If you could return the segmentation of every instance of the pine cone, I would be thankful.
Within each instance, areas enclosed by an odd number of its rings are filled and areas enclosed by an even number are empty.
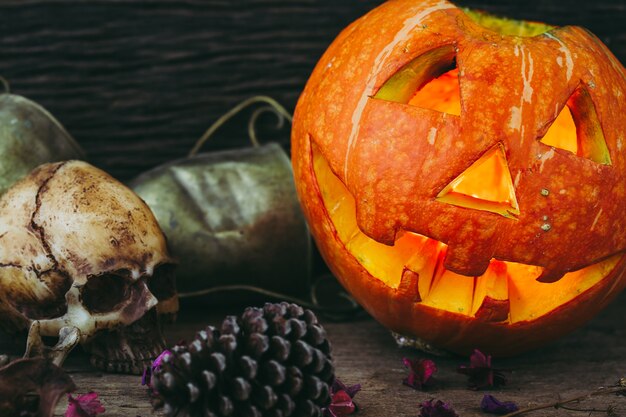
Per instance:
[[[322,410],[330,401],[329,388],[334,378],[334,370],[330,357],[330,346],[324,329],[318,322],[314,313],[297,305],[285,303],[268,304],[261,308],[248,307],[240,317],[227,316],[219,329],[210,326],[198,333],[193,341],[187,345],[174,347],[153,376],[152,382],[157,395],[157,408],[163,406],[167,416],[238,417],[310,417],[322,415]]]

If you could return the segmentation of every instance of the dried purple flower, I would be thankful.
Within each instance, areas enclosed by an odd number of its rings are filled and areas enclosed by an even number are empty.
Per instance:
[[[403,380],[403,384],[415,389],[422,390],[434,385],[434,381],[433,374],[437,372],[437,368],[434,362],[428,359],[418,359],[412,360],[408,358],[403,358],[402,360],[404,365],[409,369],[409,375]]]
[[[492,368],[490,355],[485,355],[476,348],[470,357],[470,366],[461,365],[456,369],[460,373],[469,376],[468,385],[470,389],[477,390],[506,384],[506,379],[502,372],[502,371]]]
[[[331,403],[325,410],[325,415],[329,417],[341,417],[349,415],[354,413],[356,409],[356,406],[353,401],[349,394],[344,391],[339,391],[331,396]]]
[[[151,381],[151,377],[154,372],[159,369],[165,357],[171,355],[170,351],[166,349],[155,359],[150,367],[146,367],[143,374],[142,379],[142,385],[146,385],[150,388],[152,388]]]
[[[105,412],[105,408],[101,404],[97,393],[93,392],[88,392],[90,393],[79,395],[75,398],[70,394],[68,394],[68,407],[65,414],[65,417],[95,417],[99,414]]]
[[[504,415],[518,410],[519,408],[515,402],[507,401],[501,402],[491,395],[487,394],[483,398],[481,402],[481,408],[484,412],[494,414],[500,414]]]
[[[357,384],[349,386],[346,386],[342,381],[335,377],[332,384],[330,389],[332,394],[336,393],[340,391],[345,391],[352,399],[361,389],[361,384]]]
[[[356,384],[351,386],[347,386],[337,378],[335,378],[331,386],[331,402],[329,406],[323,409],[325,417],[343,417],[355,413],[358,409],[357,404],[353,401],[353,397],[361,390],[361,384]]]
[[[432,399],[424,402],[420,404],[420,412],[419,417],[459,417],[458,415],[450,405],[439,400],[435,401]]]

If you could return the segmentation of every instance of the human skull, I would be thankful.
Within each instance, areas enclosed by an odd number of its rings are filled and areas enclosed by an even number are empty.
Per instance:
[[[167,250],[165,238],[152,213],[145,203],[129,189],[102,171],[84,162],[70,161],[40,166],[9,190],[0,201],[0,326],[10,331],[29,329],[26,355],[44,354],[51,357],[55,363],[61,364],[70,349],[79,343],[92,354],[92,362],[102,370],[138,373],[165,347],[156,312],[146,313],[154,307],[161,314],[174,315],[179,307],[172,271],[174,263]],[[59,337],[59,342],[53,349],[43,345],[42,336]]]

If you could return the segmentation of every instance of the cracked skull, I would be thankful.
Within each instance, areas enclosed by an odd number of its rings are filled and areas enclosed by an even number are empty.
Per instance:
[[[157,315],[174,315],[179,307],[173,276],[173,262],[168,253],[165,239],[152,213],[142,200],[129,189],[102,171],[84,162],[70,161],[40,166],[9,190],[0,201],[0,325],[9,331],[29,330],[26,355],[44,354],[60,364],[72,347],[79,343],[92,354],[92,363],[104,371],[139,373],[165,347]],[[53,348],[43,345],[42,337],[59,337],[59,343]]]

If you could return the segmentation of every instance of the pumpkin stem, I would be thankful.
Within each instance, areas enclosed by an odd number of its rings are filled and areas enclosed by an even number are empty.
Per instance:
[[[261,103],[269,104],[257,110],[252,114],[248,124],[248,132],[252,146],[259,146],[259,144],[254,127],[257,119],[263,113],[269,111],[273,112],[278,118],[277,128],[281,128],[284,123],[284,119],[287,119],[291,124],[292,120],[292,116],[284,107],[271,97],[265,96],[255,96],[241,102],[223,115],[209,127],[196,143],[187,156],[190,157],[195,156],[207,140],[222,126],[233,117],[252,104]]]
[[[532,37],[540,35],[556,28],[557,26],[547,24],[540,22],[528,21],[512,19],[504,17],[496,16],[486,12],[465,8],[460,9],[475,23],[484,28],[505,36]]]

